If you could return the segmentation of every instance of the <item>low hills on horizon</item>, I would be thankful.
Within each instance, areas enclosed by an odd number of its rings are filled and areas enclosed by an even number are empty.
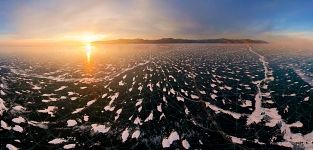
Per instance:
[[[99,44],[166,44],[185,43],[216,43],[235,44],[246,44],[244,43],[251,44],[265,44],[269,42],[261,40],[245,39],[228,39],[224,38],[212,39],[196,39],[198,40],[192,39],[185,39],[167,38],[163,38],[159,39],[152,40],[142,39],[120,39],[114,40],[100,41],[96,41],[92,43]]]

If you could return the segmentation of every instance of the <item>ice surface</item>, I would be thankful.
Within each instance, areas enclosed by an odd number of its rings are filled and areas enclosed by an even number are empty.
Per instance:
[[[167,147],[175,149],[202,149],[208,147],[216,148],[213,142],[223,149],[243,147],[249,149],[257,148],[270,149],[274,146],[278,148],[313,149],[313,129],[310,123],[311,94],[312,90],[311,84],[313,75],[311,56],[304,57],[297,55],[277,55],[277,51],[273,49],[251,48],[244,46],[235,46],[181,45],[177,45],[154,45],[153,47],[163,48],[152,51],[147,50],[148,45],[136,49],[137,53],[128,53],[126,57],[115,57],[113,62],[106,50],[106,58],[94,64],[93,73],[86,73],[84,64],[71,64],[65,63],[55,65],[55,62],[43,63],[35,62],[30,69],[28,61],[4,59],[0,58],[0,68],[9,68],[0,70],[0,95],[1,133],[4,137],[11,136],[15,138],[4,144],[12,144],[17,146],[34,145],[38,146],[51,144],[51,140],[55,138],[61,140],[60,145],[48,145],[53,149],[59,148],[70,149],[79,149],[86,147],[93,149],[101,148],[114,149],[120,149],[126,145],[135,149],[139,146],[150,146],[158,149]],[[46,138],[48,132],[54,134]],[[49,140],[37,141],[44,138]],[[225,138],[214,137],[217,135]],[[118,51],[119,55],[124,51]]]

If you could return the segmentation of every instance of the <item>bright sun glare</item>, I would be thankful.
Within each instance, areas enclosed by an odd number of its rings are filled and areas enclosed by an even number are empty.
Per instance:
[[[102,39],[97,35],[86,35],[82,36],[81,40],[84,42],[90,43],[91,42],[98,41],[96,40]]]
[[[94,49],[93,45],[92,47],[92,42],[103,40],[105,37],[104,35],[98,34],[86,33],[82,33],[84,34],[69,35],[65,36],[65,38],[71,40],[80,42],[84,44],[84,48],[86,57],[88,63],[90,63],[92,54]]]
[[[103,40],[105,37],[106,36],[101,34],[85,33],[81,33],[83,34],[78,34],[68,35],[64,36],[64,38],[69,40],[81,42],[86,43],[91,43],[91,42]]]

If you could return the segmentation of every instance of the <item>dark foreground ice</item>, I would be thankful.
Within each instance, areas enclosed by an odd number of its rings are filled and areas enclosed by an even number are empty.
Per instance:
[[[313,148],[313,128],[311,119],[313,108],[312,93],[313,65],[312,52],[298,52],[261,45],[224,45],[202,44],[173,44],[171,45],[109,45],[97,47],[90,62],[86,62],[85,57],[75,52],[71,53],[72,49],[52,50],[43,49],[25,53],[19,51],[7,53],[3,47],[0,57],[0,118],[1,122],[0,135],[1,148],[16,149],[40,149],[44,148],[55,149],[105,148],[110,149],[141,149],[145,148],[156,149],[164,148],[193,149],[244,149],[251,148],[268,149]]]

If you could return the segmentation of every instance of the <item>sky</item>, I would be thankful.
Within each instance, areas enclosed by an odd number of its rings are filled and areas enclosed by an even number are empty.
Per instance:
[[[141,38],[152,39],[165,37],[198,39],[205,38],[248,38],[268,40],[279,40],[285,38],[295,38],[313,40],[313,1],[305,0],[227,0],[201,0],[197,1],[185,0],[132,0],[44,0],[0,0],[0,41],[21,41],[44,40],[74,40],[85,35],[95,35],[104,39],[133,38]]]

